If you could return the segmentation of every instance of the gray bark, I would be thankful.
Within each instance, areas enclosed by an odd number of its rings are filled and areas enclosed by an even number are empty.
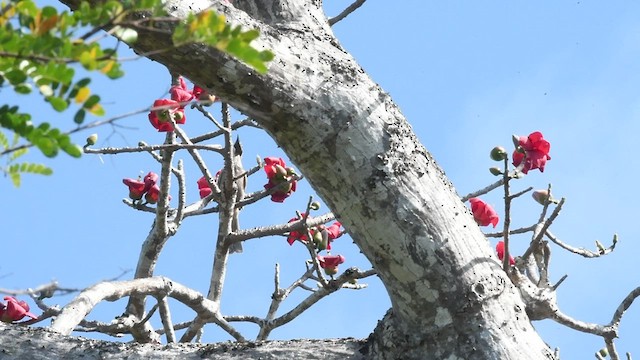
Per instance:
[[[367,344],[367,357],[382,359],[551,359],[552,354],[531,325],[519,294],[498,264],[487,242],[449,181],[431,156],[419,142],[407,121],[391,99],[362,69],[335,38],[318,1],[282,0],[237,0],[231,5],[215,1],[212,8],[225,14],[231,23],[261,30],[259,45],[276,53],[267,74],[261,75],[242,63],[221,52],[199,45],[193,45],[149,57],[206,88],[260,123],[288,155],[334,212],[377,271],[391,298],[392,308],[375,330]],[[140,33],[134,50],[144,53],[171,45],[170,37],[156,32]],[[166,6],[176,16],[211,6],[210,1],[169,1]],[[169,29],[171,24],[159,24]]]
[[[326,360],[363,359],[358,350],[363,347],[364,341],[352,339],[318,340],[272,341],[253,343],[181,344],[166,345],[110,342],[61,335],[55,332],[41,328],[31,328],[0,323],[2,342],[0,346],[0,360],[61,360],[72,359],[95,360],[125,359],[132,360],[193,360],[210,359],[221,360],[244,359],[259,359],[270,360],[293,359]]]

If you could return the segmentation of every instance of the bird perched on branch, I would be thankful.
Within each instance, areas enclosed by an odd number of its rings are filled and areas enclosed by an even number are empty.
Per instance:
[[[242,163],[242,154],[243,152],[239,137],[234,144],[231,159],[231,166],[237,191],[231,222],[231,231],[235,232],[239,230],[239,223],[238,218],[240,209],[236,206],[238,202],[244,199],[247,182],[247,175]],[[229,184],[226,172],[227,166],[225,165],[218,178],[218,185],[222,193],[223,204],[227,202],[227,197],[233,193],[233,188]],[[242,244],[238,242],[231,245],[229,249],[229,253],[242,253]]]

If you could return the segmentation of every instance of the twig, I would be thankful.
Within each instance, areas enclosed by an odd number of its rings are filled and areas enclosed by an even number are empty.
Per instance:
[[[474,192],[470,193],[460,199],[462,200],[460,201],[464,202],[468,201],[470,198],[477,197],[481,195],[485,194],[503,185],[505,180],[504,177],[502,178],[496,182],[484,188]]]
[[[176,337],[174,329],[172,322],[168,301],[166,296],[160,296],[156,299],[158,300],[159,312],[168,343],[176,343]]]
[[[159,145],[146,145],[135,147],[121,147],[123,148],[107,147],[98,149],[84,148],[84,152],[88,154],[116,154],[125,153],[148,152],[160,150],[167,150],[174,151],[182,149],[191,150],[206,150],[221,153],[223,149],[218,145],[208,145],[186,144],[163,144]]]
[[[366,0],[357,0],[349,6],[338,15],[328,20],[329,25],[332,26],[338,22],[342,20],[357,9],[362,5],[364,4]]]
[[[546,235],[549,240],[566,250],[586,258],[594,258],[602,256],[610,253],[614,250],[616,245],[618,241],[616,233],[613,237],[612,245],[607,248],[599,249],[597,253],[590,250],[581,247],[577,248],[569,245],[563,242],[559,239],[553,234],[547,230]]]

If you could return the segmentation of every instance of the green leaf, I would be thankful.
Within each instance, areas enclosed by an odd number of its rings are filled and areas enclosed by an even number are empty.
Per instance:
[[[26,83],[22,83],[15,86],[14,89],[15,92],[21,94],[27,94],[31,93],[32,89],[32,87],[30,84]]]
[[[7,149],[9,147],[9,143],[7,138],[6,137],[3,132],[0,132],[0,147],[1,145],[3,149]]]
[[[95,95],[92,95],[87,99],[83,105],[83,108],[88,109],[92,107],[97,104],[100,100],[100,98],[99,96],[94,94]]]
[[[84,120],[86,115],[86,111],[83,109],[81,109],[77,111],[74,117],[74,122],[77,124],[82,124]]]
[[[57,15],[57,9],[51,6],[46,6],[42,8],[42,16],[45,17],[51,17]]]
[[[57,143],[52,139],[48,137],[44,136],[39,136],[32,141],[44,155],[51,158],[57,155],[59,149]]]
[[[28,148],[22,148],[15,151],[10,154],[8,162],[11,162],[24,155],[28,152]]]
[[[65,146],[61,146],[61,149],[69,155],[75,158],[78,158],[82,156],[82,152],[81,148],[77,145],[73,144],[66,144]]]
[[[52,106],[56,111],[61,112],[67,109],[68,105],[68,101],[60,97],[50,96],[45,99],[52,105]]]
[[[13,85],[15,85],[20,84],[25,82],[27,78],[27,74],[23,71],[19,69],[14,68],[14,69],[5,73],[4,72],[4,77]]]
[[[10,172],[9,175],[13,184],[16,188],[20,187],[20,173],[16,172]]]

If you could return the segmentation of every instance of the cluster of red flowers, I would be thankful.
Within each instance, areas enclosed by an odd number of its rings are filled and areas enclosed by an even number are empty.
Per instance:
[[[170,90],[171,99],[159,99],[153,102],[153,109],[148,115],[149,120],[153,127],[160,132],[166,132],[173,131],[173,121],[177,124],[184,124],[186,121],[186,116],[184,112],[184,108],[185,104],[193,99],[206,100],[212,102],[216,100],[215,96],[209,96],[204,89],[196,85],[192,90],[188,89],[186,83],[181,76],[179,79],[179,85],[172,86]]]
[[[336,239],[343,235],[344,232],[341,229],[342,224],[338,221],[336,221],[329,226],[322,224],[311,228],[307,231],[291,231],[287,237],[287,242],[292,246],[297,240],[306,244],[309,240],[308,234],[310,234],[316,251],[331,250],[331,243]],[[327,275],[334,276],[338,271],[338,265],[344,263],[345,259],[343,255],[332,255],[317,255],[317,259],[321,268],[324,270]],[[303,213],[299,216],[289,220],[289,224],[307,217],[307,213]]]
[[[271,194],[271,199],[272,201],[281,203],[295,191],[297,185],[296,174],[292,167],[286,167],[286,164],[282,158],[268,157],[264,159],[265,163],[264,169],[269,182],[263,187],[266,189],[276,189]]]
[[[514,144],[516,145],[516,149],[512,155],[513,165],[517,167],[523,164],[522,173],[527,174],[529,170],[538,169],[543,172],[547,161],[551,159],[549,155],[550,147],[550,143],[544,139],[541,132],[536,131],[527,136],[514,137]]]
[[[0,321],[10,323],[21,320],[26,316],[37,320],[37,316],[30,312],[29,311],[30,309],[28,305],[25,301],[19,301],[13,297],[6,296],[3,300],[7,301],[6,305],[0,301]]]
[[[341,222],[336,221],[329,226],[321,225],[309,229],[309,233],[311,234],[313,242],[317,250],[331,250],[331,242],[344,234],[341,230]],[[307,232],[291,231],[287,238],[287,242],[292,246],[296,240],[306,243],[308,240]],[[289,223],[294,222],[306,217],[307,213],[302,213],[300,218],[296,217],[289,220]]]
[[[123,183],[129,187],[129,197],[133,200],[141,200],[144,194],[146,202],[153,204],[157,202],[159,197],[159,187],[157,184],[158,179],[158,175],[150,171],[142,180],[139,178],[135,180],[130,178],[123,179]]]

